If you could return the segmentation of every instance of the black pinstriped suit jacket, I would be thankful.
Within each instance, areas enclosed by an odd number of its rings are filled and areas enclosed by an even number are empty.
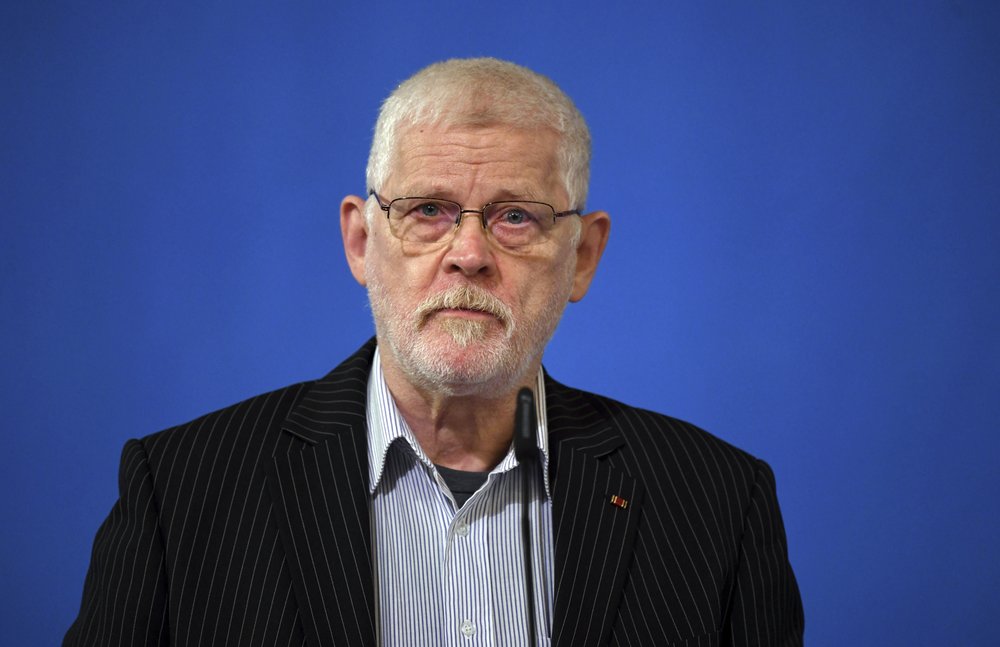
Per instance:
[[[366,384],[375,343],[371,341],[323,379],[267,393],[167,431],[126,443],[121,461],[120,498],[97,534],[79,616],[66,635],[65,645],[144,645],[319,646],[375,644],[375,624],[365,427]],[[546,385],[551,450],[555,552],[555,594],[552,645],[567,647],[598,645],[800,645],[804,617],[797,586],[789,563],[772,473],[766,464],[688,424],[548,381]],[[611,494],[629,501],[626,509],[610,504]]]

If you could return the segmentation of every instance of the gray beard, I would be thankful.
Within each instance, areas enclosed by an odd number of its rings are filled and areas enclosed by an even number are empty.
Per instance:
[[[570,295],[575,264],[571,259],[548,278],[561,288],[553,292],[551,304],[533,317],[515,321],[511,308],[487,290],[473,284],[461,284],[429,297],[419,304],[413,312],[404,312],[391,300],[377,274],[366,272],[366,282],[378,339],[384,350],[389,351],[409,382],[419,389],[451,396],[476,394],[485,396],[505,397],[525,379],[533,364],[540,361],[545,348],[554,333]],[[440,308],[463,308],[489,312],[503,325],[503,331],[500,335],[492,322],[445,317],[428,320]],[[431,340],[427,329],[429,325],[440,326],[452,343],[468,355],[459,367],[447,355],[453,349],[441,348],[445,342]]]
[[[487,331],[487,327],[485,323],[480,321],[473,321],[458,319],[446,319],[441,322],[442,326],[456,344],[462,348],[467,348],[477,342],[483,341],[486,337]]]
[[[437,295],[428,299],[411,316],[402,316],[389,302],[378,281],[367,280],[372,312],[379,341],[392,355],[411,383],[419,389],[451,396],[477,394],[499,396],[508,393],[517,386],[541,352],[554,331],[558,316],[517,326],[506,305],[496,316],[504,326],[503,333],[498,335],[490,322],[444,317],[428,325],[426,311],[434,311],[433,303],[439,303],[448,307],[473,307],[477,309],[492,310],[474,298],[468,303],[457,297]],[[460,368],[447,358],[447,349],[442,350],[440,341],[434,342],[426,333],[426,325],[440,326],[457,348],[472,352],[474,356]],[[537,349],[524,347],[533,340],[541,341]],[[443,293],[465,292],[467,288],[463,286]],[[551,329],[542,331],[540,327],[551,323]],[[470,291],[484,293],[483,289],[472,287]]]

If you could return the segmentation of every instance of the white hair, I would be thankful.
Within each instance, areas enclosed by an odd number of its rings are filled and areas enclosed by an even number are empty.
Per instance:
[[[571,208],[583,211],[588,191],[591,142],[588,128],[582,116],[568,96],[549,78],[516,64],[491,58],[449,59],[426,67],[399,85],[382,104],[376,124],[366,172],[367,190],[380,190],[389,175],[401,130],[415,124],[451,126],[482,126],[501,125],[527,129],[550,129],[559,135],[557,159]]]

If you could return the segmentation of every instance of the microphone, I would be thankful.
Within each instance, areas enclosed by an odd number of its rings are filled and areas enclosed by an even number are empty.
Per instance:
[[[524,387],[518,393],[515,414],[515,425],[514,446],[515,456],[520,464],[523,461],[537,461],[537,416],[533,393],[530,388]]]
[[[522,510],[522,544],[524,557],[528,630],[528,645],[536,645],[534,589],[529,510],[531,501],[530,492],[531,477],[537,472],[535,466],[538,460],[537,437],[537,416],[533,392],[530,388],[525,387],[518,392],[515,411],[514,432],[514,452],[521,472]]]

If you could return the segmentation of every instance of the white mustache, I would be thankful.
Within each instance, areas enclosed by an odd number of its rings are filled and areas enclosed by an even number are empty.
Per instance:
[[[494,295],[482,288],[469,284],[460,284],[427,298],[417,306],[416,313],[421,327],[428,317],[436,311],[443,309],[466,309],[484,312],[497,318],[504,326],[509,336],[513,325],[513,314],[509,306]]]

